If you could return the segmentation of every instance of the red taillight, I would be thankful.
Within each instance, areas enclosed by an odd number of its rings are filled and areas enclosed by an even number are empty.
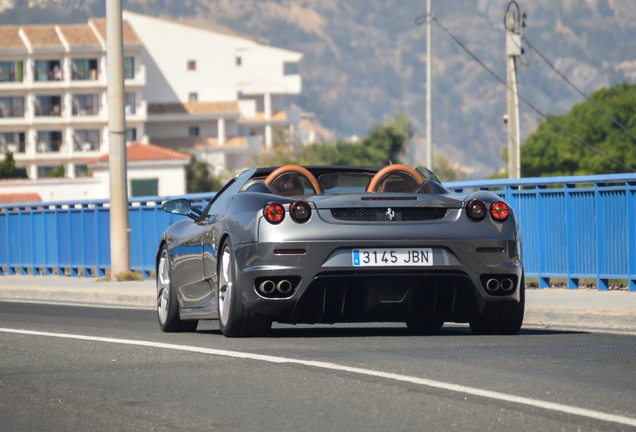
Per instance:
[[[508,217],[509,213],[509,208],[507,204],[503,202],[494,202],[491,207],[490,212],[493,218],[497,221],[501,222],[505,221]]]
[[[264,206],[263,212],[265,219],[269,222],[273,224],[277,224],[283,221],[285,215],[285,211],[282,205],[275,203],[271,203]]]
[[[297,222],[302,223],[306,221],[310,218],[311,214],[311,209],[310,205],[306,202],[302,201],[296,201],[290,205],[290,214],[293,220]]]
[[[486,214],[486,206],[482,201],[478,200],[472,200],[468,203],[467,210],[467,214],[469,218],[475,221],[479,221],[483,220]]]

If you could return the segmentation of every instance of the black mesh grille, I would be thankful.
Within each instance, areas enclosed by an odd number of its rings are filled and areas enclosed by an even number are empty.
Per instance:
[[[349,221],[421,221],[442,219],[446,215],[447,209],[443,208],[390,208],[385,207],[381,208],[347,208],[331,209],[332,215],[335,219]],[[391,219],[391,213],[394,213]]]

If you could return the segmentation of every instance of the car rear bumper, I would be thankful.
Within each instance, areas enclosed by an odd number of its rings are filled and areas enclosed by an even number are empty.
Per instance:
[[[276,321],[296,323],[375,322],[387,321],[402,322],[412,319],[435,318],[451,322],[468,322],[486,312],[514,308],[520,302],[519,287],[523,271],[518,241],[471,240],[430,241],[371,241],[260,243],[238,245],[235,249],[239,273],[238,278],[245,308],[271,317]],[[352,250],[360,248],[431,248],[434,256],[432,266],[358,267],[353,266]],[[289,281],[292,286],[289,294],[276,291],[266,295],[258,288],[265,281],[271,281],[275,287],[281,281]],[[486,288],[487,281],[493,279],[510,279],[514,286],[506,291],[489,292]],[[282,255],[274,252],[294,249],[297,254]],[[477,253],[478,249],[499,252]]]

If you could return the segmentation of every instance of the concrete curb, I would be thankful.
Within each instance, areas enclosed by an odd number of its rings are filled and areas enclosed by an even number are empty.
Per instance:
[[[529,289],[526,293],[526,308],[524,325],[573,327],[606,329],[636,332],[636,294],[623,291],[609,291],[550,289],[539,290]],[[94,279],[88,278],[16,276],[2,276],[0,280],[0,300],[11,301],[26,301],[81,305],[133,308],[150,310],[156,308],[156,289],[154,280],[122,282],[98,282]]]
[[[156,308],[156,293],[154,287],[118,288],[94,286],[89,289],[80,287],[54,287],[56,288],[37,286],[5,286],[0,289],[0,300],[53,302],[101,306],[115,306],[131,308],[152,309]]]
[[[636,310],[618,309],[596,309],[574,308],[555,308],[536,307],[528,306],[525,313],[524,322],[525,325],[541,325],[605,329],[622,330],[636,332]]]

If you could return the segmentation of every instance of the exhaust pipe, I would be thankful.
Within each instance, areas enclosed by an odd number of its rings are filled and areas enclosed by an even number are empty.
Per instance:
[[[292,289],[292,285],[290,281],[286,280],[282,280],[276,285],[276,289],[282,294],[287,294],[291,293]]]
[[[276,285],[271,280],[268,280],[264,281],[260,284],[259,289],[262,293],[268,295],[273,293],[276,288]]]
[[[501,283],[501,289],[504,291],[509,291],[513,289],[514,288],[514,284],[512,280],[508,278],[504,279],[503,279]]]
[[[498,290],[500,286],[500,284],[498,280],[493,278],[493,279],[488,280],[486,284],[486,289],[491,292],[494,292]]]

